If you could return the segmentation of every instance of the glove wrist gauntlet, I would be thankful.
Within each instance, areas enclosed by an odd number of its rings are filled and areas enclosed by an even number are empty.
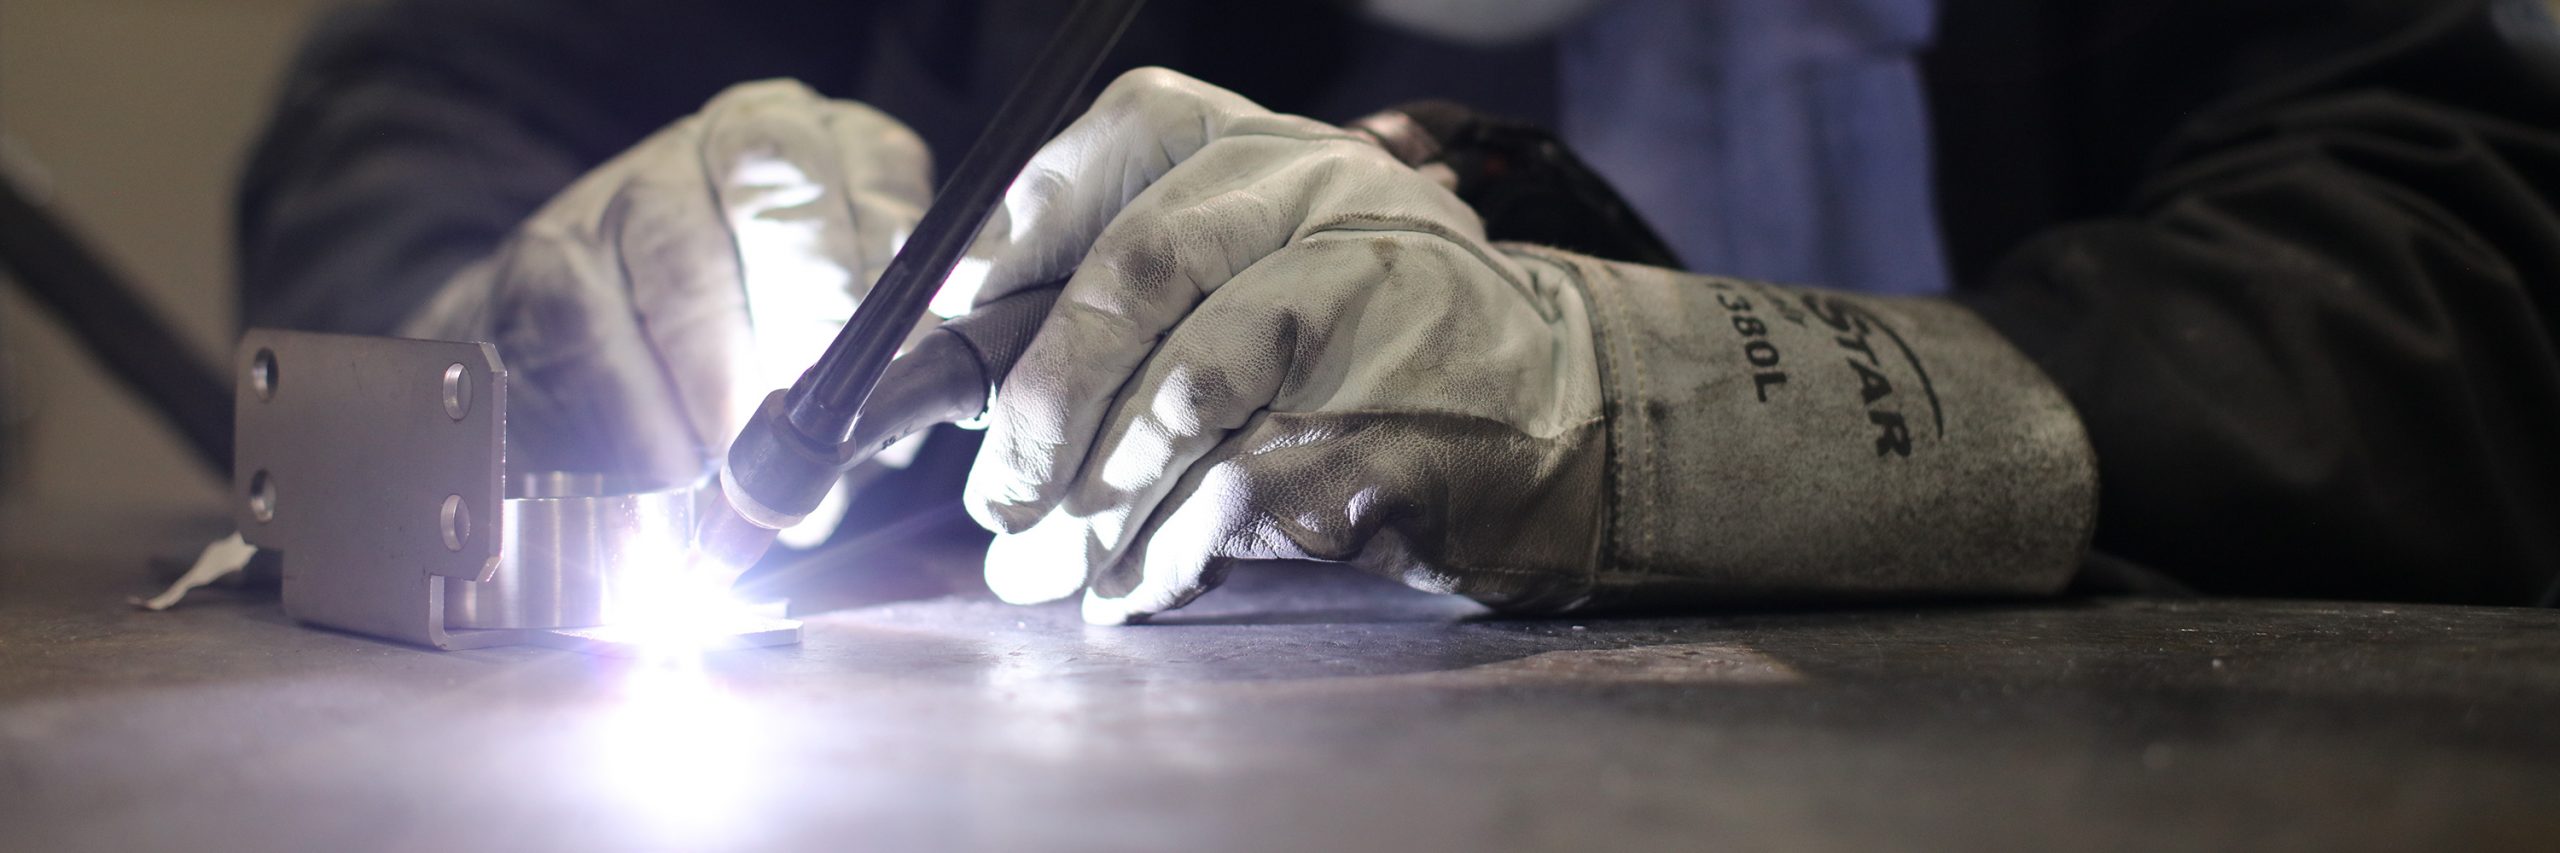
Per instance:
[[[2060,590],[2075,569],[2095,520],[2096,470],[2091,448],[2072,407],[2037,367],[1969,311],[1945,300],[1866,297],[1615,264],[1546,249],[1505,247],[1534,265],[1559,269],[1587,299],[1597,349],[1608,445],[1607,516],[1586,606],[1897,597],[2048,594]]]

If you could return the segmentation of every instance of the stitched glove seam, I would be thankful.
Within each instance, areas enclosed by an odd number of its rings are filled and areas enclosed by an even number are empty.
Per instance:
[[[1594,361],[1601,398],[1598,419],[1603,425],[1606,464],[1602,466],[1603,523],[1599,525],[1600,539],[1585,569],[1582,590],[1563,610],[1586,604],[1601,586],[1601,576],[1618,571],[1620,544],[1642,520],[1632,519],[1629,478],[1636,475],[1630,465],[1631,442],[1639,440],[1628,433],[1641,430],[1641,424],[1629,424],[1621,413],[1627,411],[1618,383],[1622,377],[1633,378],[1642,394],[1642,367],[1631,350],[1620,351],[1621,331],[1627,327],[1622,300],[1602,282],[1594,281],[1571,254],[1545,247],[1505,244],[1501,250],[1548,262],[1559,269],[1568,285],[1583,298],[1592,326]]]

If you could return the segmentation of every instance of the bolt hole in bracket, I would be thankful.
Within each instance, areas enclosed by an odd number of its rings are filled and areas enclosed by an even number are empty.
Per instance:
[[[441,649],[536,644],[609,654],[639,653],[655,637],[626,621],[676,571],[692,524],[696,489],[622,490],[599,475],[540,473],[509,478],[505,468],[505,370],[494,345],[252,329],[237,348],[234,514],[246,542],[282,554],[284,609],[300,622]],[[799,642],[801,626],[772,612],[720,614],[715,624],[693,626],[686,641],[704,648],[772,646]]]

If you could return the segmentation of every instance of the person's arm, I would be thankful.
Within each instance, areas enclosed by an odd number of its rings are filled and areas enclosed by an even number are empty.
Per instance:
[[[243,324],[378,335],[392,332],[465,265],[487,256],[540,205],[591,169],[740,81],[779,76],[842,84],[852,80],[854,56],[840,46],[858,39],[873,3],[651,3],[645,13],[615,4],[512,3],[501,0],[398,0],[350,6],[322,19],[287,73],[274,114],[252,151],[237,197],[236,238]]]
[[[996,537],[985,559],[990,589],[1019,604],[1082,594],[1086,619],[1115,624],[1183,606],[1245,560],[1331,561],[1516,612],[1748,602],[2051,594],[2062,587],[2087,541],[2095,496],[2089,447],[2069,406],[2036,367],[1968,311],[1943,300],[1877,298],[1684,273],[1487,240],[1481,221],[1457,196],[1360,135],[1263,107],[1190,77],[1156,68],[1125,74],[1032,161],[979,243],[984,301],[1072,274],[983,417],[989,428],[967,488],[967,507]]]
[[[931,167],[922,141],[892,118],[860,103],[830,99],[791,79],[735,82],[766,69],[842,79],[825,64],[794,64],[795,57],[847,55],[822,49],[854,30],[840,21],[787,15],[790,0],[744,9],[668,4],[643,15],[549,5],[414,1],[365,8],[333,21],[302,59],[245,184],[241,216],[245,320],[254,325],[496,343],[508,367],[509,470],[599,472],[640,487],[696,482],[764,392],[789,383],[839,329],[930,197]],[[705,102],[675,104],[698,89],[720,92]]]
[[[2560,358],[2560,96],[2489,15],[2490,3],[2428,4],[2386,35],[2325,52],[2279,43],[2231,58],[2229,67],[2283,70],[2184,123],[2125,215],[2052,229],[2021,246],[1964,298],[2059,382],[2081,413],[2097,451],[2102,483],[2097,548],[2160,568],[2208,592],[2550,605],[2560,585]]]

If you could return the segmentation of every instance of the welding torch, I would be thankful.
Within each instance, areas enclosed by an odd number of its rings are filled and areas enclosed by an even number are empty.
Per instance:
[[[867,297],[816,362],[788,388],[769,394],[731,445],[695,533],[695,564],[734,578],[768,550],[781,529],[799,522],[823,500],[845,469],[870,455],[883,418],[864,416],[875,387],[928,304],[1033,154],[1063,119],[1144,0],[1081,0],[997,111],[995,120],[972,144]],[[978,383],[935,382],[905,377],[894,388],[990,388],[983,377],[1003,377],[1017,351],[991,366],[973,356],[922,350],[969,346],[963,333],[947,329],[928,338],[905,362],[942,364],[945,369],[979,374]],[[1034,329],[1048,307],[1043,303],[1036,314],[1021,305],[1022,325]],[[967,401],[956,398],[939,401],[956,407]],[[980,320],[982,329],[1001,325]]]
[[[1059,297],[1063,281],[1011,294],[944,323],[899,355],[896,348],[1042,138],[1062,118],[1068,96],[1081,87],[1138,4],[1124,0],[1087,0],[999,114],[1031,116],[1027,121],[1000,121],[978,141],[875,288],[822,358],[789,389],[770,394],[730,449],[718,478],[716,504],[705,511],[696,538],[696,559],[733,578],[768,551],[779,530],[803,519],[851,467],[918,429],[981,416]],[[1405,163],[1435,175],[1480,214],[1492,239],[1540,243],[1607,259],[1678,268],[1678,259],[1613,188],[1544,129],[1482,115],[1448,102],[1416,102],[1371,115],[1348,125]]]

